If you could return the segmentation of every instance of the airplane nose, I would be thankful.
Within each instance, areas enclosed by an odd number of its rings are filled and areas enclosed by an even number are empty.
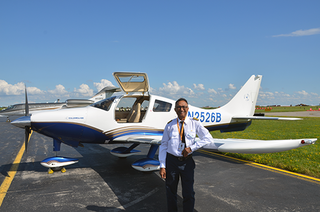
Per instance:
[[[31,121],[30,116],[24,116],[22,117],[21,117],[11,122],[11,124],[17,127],[23,128],[28,127],[32,126],[31,125]]]

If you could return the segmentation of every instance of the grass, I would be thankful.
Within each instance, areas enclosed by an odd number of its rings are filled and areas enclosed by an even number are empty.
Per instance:
[[[310,107],[313,110],[319,110],[320,106],[298,106],[286,107],[282,106],[276,107],[271,107],[272,109],[270,110],[265,110],[266,107],[265,106],[258,106],[255,108],[264,108],[262,109],[258,109],[254,112],[258,113],[262,113],[275,112],[288,112],[305,111],[310,110]],[[270,107],[267,107],[268,108],[270,109]]]
[[[238,132],[222,133],[215,131],[211,132],[212,136],[216,138],[236,138],[251,139],[270,140],[289,139],[312,138],[319,138],[320,118],[314,117],[309,117],[299,121],[277,121],[257,120],[253,120],[251,125],[246,130]],[[264,154],[246,154],[224,153],[223,154],[263,164],[295,172],[304,174],[315,177],[320,178],[320,139],[315,144],[284,152]]]

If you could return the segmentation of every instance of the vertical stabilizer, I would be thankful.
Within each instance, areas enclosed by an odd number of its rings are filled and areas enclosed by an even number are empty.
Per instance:
[[[234,116],[253,116],[254,114],[256,104],[262,78],[262,75],[252,75],[249,79],[245,84],[238,92],[227,104],[220,108],[223,110],[231,114],[234,114]]]

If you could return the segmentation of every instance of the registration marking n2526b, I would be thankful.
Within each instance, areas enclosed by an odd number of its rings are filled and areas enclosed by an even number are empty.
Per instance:
[[[188,117],[194,117],[198,119],[199,119],[200,122],[220,122],[221,120],[221,113],[215,112],[199,112],[189,111],[188,113]]]

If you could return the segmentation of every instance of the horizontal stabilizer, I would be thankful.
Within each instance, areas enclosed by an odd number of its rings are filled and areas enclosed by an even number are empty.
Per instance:
[[[303,120],[302,118],[295,118],[279,117],[272,117],[256,116],[242,116],[244,117],[234,116],[236,117],[232,117],[232,119],[245,119],[260,120],[283,120],[288,121]]]
[[[148,158],[143,158],[145,159],[141,159],[133,163],[132,166],[136,170],[145,172],[159,170],[160,168],[160,162],[154,159]]]
[[[130,149],[126,147],[118,147],[116,148],[111,150],[110,153],[115,156],[118,157],[123,158],[131,156],[140,152],[139,150],[131,149]]]
[[[303,139],[281,140],[260,140],[238,139],[214,139],[214,142],[208,144],[203,147],[205,149],[214,150],[222,152],[241,153],[253,154],[266,153],[280,152],[289,150],[308,145],[314,144],[317,139],[313,138],[311,139]]]
[[[140,137],[134,136],[136,137],[130,137],[125,141],[132,143],[137,143],[154,144],[159,144],[159,145],[161,144],[162,136],[138,136]]]

